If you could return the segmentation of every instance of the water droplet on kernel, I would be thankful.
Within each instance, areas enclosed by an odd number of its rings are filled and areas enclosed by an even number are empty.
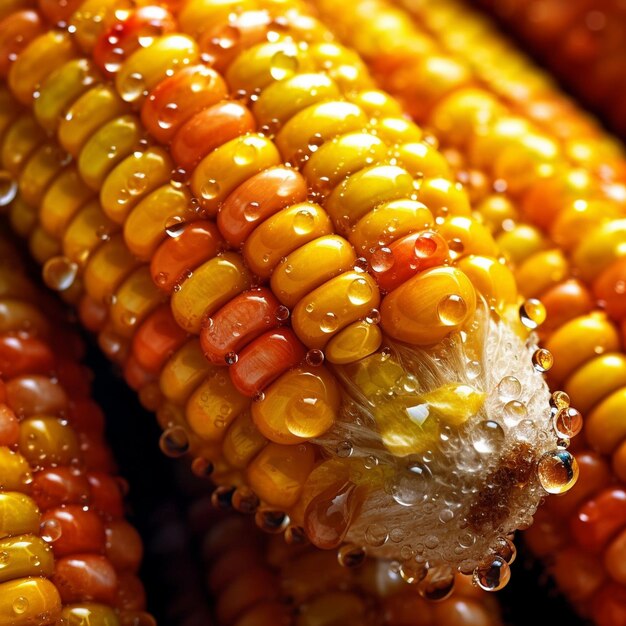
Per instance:
[[[433,601],[443,600],[451,594],[454,588],[455,580],[454,573],[450,567],[446,566],[437,566],[428,569],[427,573],[423,580],[418,584],[418,591],[422,597],[428,600]]]
[[[185,231],[186,224],[180,216],[169,217],[165,226],[165,231],[168,236],[174,238],[178,237]]]
[[[380,273],[387,271],[393,267],[395,260],[394,255],[391,249],[386,247],[381,247],[374,251],[370,259],[370,265],[373,271]]]
[[[426,576],[428,572],[428,568],[423,564],[413,560],[411,561],[408,560],[400,565],[400,577],[408,584],[416,584],[422,581]]]
[[[476,585],[485,591],[496,591],[502,589],[508,582],[510,578],[510,569],[508,564],[503,558],[496,556],[489,564],[477,567],[474,571],[473,578]]]
[[[551,396],[550,403],[553,408],[553,412],[557,412],[562,409],[570,408],[570,397],[566,392],[562,391],[554,391]]]
[[[142,96],[146,88],[144,76],[141,73],[135,72],[128,75],[120,86],[119,91],[120,95],[125,102],[134,102]]]
[[[539,327],[546,320],[546,310],[543,304],[539,299],[532,298],[525,301],[520,307],[519,313],[522,324],[529,329],[533,330]]]
[[[188,452],[190,444],[187,433],[183,427],[179,426],[174,426],[165,430],[160,437],[159,444],[163,453],[170,457],[175,458],[180,457]]]
[[[292,76],[297,72],[299,64],[297,57],[294,54],[283,51],[278,51],[273,56],[271,60],[270,70],[270,74],[273,79],[278,81],[283,80]]]
[[[336,315],[331,312],[327,312],[323,317],[321,321],[320,326],[322,332],[327,333],[331,333],[337,330],[339,323]]]
[[[226,354],[224,358],[226,365],[233,365],[237,363],[238,359],[238,355],[234,352],[230,352]]]
[[[454,326],[460,324],[468,313],[467,305],[464,300],[460,295],[450,294],[440,300],[437,307],[438,316],[442,324],[446,326]]]
[[[301,235],[307,235],[312,231],[315,225],[315,214],[309,209],[305,208],[298,211],[295,215],[293,221],[293,229],[296,234]]]
[[[537,474],[542,487],[547,492],[551,494],[560,494],[569,490],[576,483],[579,473],[578,462],[567,450],[557,449],[546,453],[539,460],[537,466]]]
[[[233,157],[234,163],[241,166],[247,165],[251,163],[255,160],[257,153],[257,149],[252,138],[244,137],[237,144]]]
[[[51,289],[58,291],[65,291],[73,285],[78,273],[78,265],[64,256],[58,256],[48,259],[43,268],[43,278],[46,285]]]
[[[259,219],[261,211],[260,210],[260,202],[252,201],[245,206],[243,212],[244,219],[249,222],[253,222]]]
[[[505,435],[501,426],[496,422],[492,420],[485,420],[478,424],[472,434],[473,446],[476,451],[482,454],[492,454],[498,452],[501,448],[505,439]]]
[[[12,606],[13,612],[17,615],[22,615],[28,610],[29,606],[29,602],[27,598],[23,596],[18,596],[13,602]]]
[[[312,349],[307,352],[305,359],[308,365],[314,367],[318,367],[322,365],[324,361],[324,354],[322,350],[316,349]]]
[[[465,248],[464,244],[462,240],[458,238],[454,238],[448,241],[448,245],[451,253],[456,257],[461,256],[464,252]]]
[[[346,440],[338,443],[336,449],[337,455],[341,458],[347,458],[351,456],[354,450],[352,442]]]
[[[200,192],[202,199],[209,201],[214,199],[219,196],[220,190],[220,186],[218,182],[213,179],[208,179],[202,186]]]
[[[348,287],[348,298],[353,305],[358,306],[365,304],[371,299],[373,291],[369,282],[364,278],[359,277],[353,280]]]
[[[535,369],[543,374],[552,368],[554,360],[552,354],[548,349],[540,348],[534,352],[532,358],[532,362]]]
[[[431,257],[437,251],[437,244],[431,234],[427,233],[417,237],[414,246],[414,253],[417,258],[424,259]]]
[[[57,540],[61,537],[62,531],[61,527],[58,521],[54,519],[48,519],[41,524],[40,531],[40,535],[45,542],[52,543]]]
[[[161,129],[166,130],[170,129],[176,121],[178,112],[178,105],[173,102],[169,102],[164,106],[158,119],[158,124]]]

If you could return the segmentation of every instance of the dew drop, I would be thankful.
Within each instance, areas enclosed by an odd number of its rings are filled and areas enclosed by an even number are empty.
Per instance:
[[[13,178],[8,172],[2,170],[0,173],[0,207],[6,207],[14,200],[17,194],[18,188],[17,182]]]
[[[233,160],[236,165],[244,166],[250,164],[255,160],[257,153],[257,149],[254,144],[253,139],[245,137],[239,141],[235,149]]]
[[[428,572],[428,568],[423,564],[413,561],[406,560],[400,567],[400,577],[408,584],[416,584],[422,581],[426,576]]]
[[[253,222],[259,219],[261,212],[260,207],[260,203],[256,201],[252,201],[247,204],[244,208],[243,213],[244,219],[249,222]]]
[[[437,314],[442,324],[446,326],[455,326],[461,323],[467,314],[467,305],[462,297],[456,294],[449,294],[440,300],[437,306]]]
[[[464,242],[458,238],[454,238],[448,241],[448,245],[451,253],[457,258],[463,254],[465,249]]]
[[[295,74],[298,69],[299,64],[296,56],[284,51],[278,51],[273,56],[271,60],[270,70],[270,74],[273,79],[280,81],[289,78]]]
[[[259,509],[255,515],[255,522],[258,527],[265,532],[272,534],[276,534],[282,532],[288,525],[290,521],[288,516],[285,512],[266,509]]]
[[[501,379],[498,385],[498,394],[501,400],[515,400],[520,396],[522,389],[520,381],[513,376],[506,376]]]
[[[320,325],[320,329],[325,333],[332,333],[337,330],[339,323],[336,315],[331,312],[327,312],[322,318]]]
[[[450,567],[442,565],[430,568],[422,581],[418,584],[418,593],[427,600],[438,601],[446,598],[453,592],[455,581],[454,573]]]
[[[384,525],[376,523],[368,526],[365,531],[365,539],[368,545],[372,547],[380,547],[388,541],[389,536],[388,529]]]
[[[496,556],[489,564],[477,567],[474,571],[473,575],[473,579],[476,585],[485,591],[497,591],[506,586],[510,578],[510,569],[508,564],[501,556]]]
[[[368,302],[372,296],[372,288],[369,282],[364,278],[359,277],[353,280],[348,287],[348,297],[351,303],[356,306],[360,306]]]
[[[61,527],[58,521],[54,519],[48,519],[41,524],[40,530],[40,534],[43,540],[49,543],[52,543],[57,540],[61,537],[62,531]]]
[[[399,504],[403,506],[413,506],[425,502],[428,496],[431,473],[427,466],[419,462],[413,461],[407,463],[404,467],[398,469],[391,485],[390,489],[393,499]]]
[[[437,251],[437,244],[436,242],[430,233],[426,233],[417,237],[414,246],[414,254],[419,259],[426,259],[432,256]]]
[[[516,426],[519,422],[527,417],[528,412],[525,404],[517,400],[508,401],[504,406],[504,420],[506,425],[510,427]]]
[[[232,495],[232,505],[235,510],[241,513],[250,515],[255,513],[259,506],[260,502],[259,497],[255,494],[253,490],[245,486],[239,486]]]
[[[359,567],[364,563],[366,556],[365,550],[361,547],[351,544],[347,544],[339,548],[337,557],[340,565],[349,569],[353,569]]]
[[[386,247],[381,247],[374,251],[370,259],[370,265],[373,271],[380,273],[388,271],[393,267],[395,260],[394,255],[391,249]]]
[[[324,354],[322,350],[316,349],[312,349],[307,352],[305,359],[308,365],[314,367],[318,367],[322,365],[324,361]]]
[[[553,409],[553,413],[557,413],[559,410],[569,408],[570,406],[570,397],[566,392],[562,391],[556,391],[551,394],[550,404]]]
[[[19,596],[14,599],[12,606],[13,612],[17,615],[22,615],[28,610],[29,606],[29,602],[27,598],[23,596]]]
[[[224,358],[226,365],[230,366],[236,364],[238,361],[238,355],[234,352],[231,351],[226,354]]]
[[[501,448],[504,442],[505,436],[503,429],[498,423],[492,420],[486,420],[479,423],[472,434],[473,444],[474,449],[481,454],[493,454],[498,452]]]
[[[542,487],[547,492],[551,494],[560,494],[569,490],[576,482],[578,478],[579,472],[578,464],[575,458],[567,450],[557,449],[546,453],[539,460],[537,466],[537,474]]]
[[[200,192],[202,199],[209,201],[214,199],[219,196],[220,190],[220,186],[218,182],[213,179],[208,179],[202,186]]]
[[[284,322],[285,321],[289,318],[290,314],[289,308],[283,305],[279,305],[281,306],[277,307],[275,315],[276,315],[276,319],[280,322]]]
[[[178,112],[178,105],[173,102],[169,102],[163,108],[160,115],[158,119],[158,125],[161,129],[165,130],[169,130],[173,125],[176,121]]]
[[[165,231],[168,236],[174,238],[178,237],[183,234],[186,224],[181,217],[175,216],[168,219],[165,225]]]
[[[214,468],[213,464],[210,460],[203,457],[197,457],[193,459],[191,466],[192,472],[197,476],[201,478],[206,478],[210,476],[213,472]]]
[[[540,326],[546,319],[546,310],[543,304],[540,300],[533,298],[527,300],[521,305],[519,310],[520,320],[524,326],[532,330],[534,330]]]
[[[534,352],[532,358],[532,362],[535,369],[536,370],[542,373],[544,373],[551,369],[554,361],[552,353],[548,349],[540,348]]]
[[[56,256],[47,260],[43,268],[43,278],[46,285],[51,289],[58,291],[65,291],[73,285],[78,273],[78,265],[64,256]]]
[[[119,91],[120,95],[125,102],[134,102],[142,96],[146,88],[144,76],[141,73],[135,72],[128,75],[120,86]]]
[[[557,435],[557,436],[569,439],[577,435],[582,430],[583,424],[583,418],[579,411],[571,407],[561,408],[553,418],[553,427]]]
[[[498,537],[496,540],[496,544],[492,548],[496,555],[502,558],[509,566],[515,561],[517,554],[516,547],[512,541],[506,537]]]
[[[337,455],[341,458],[347,458],[351,456],[353,452],[353,445],[351,441],[346,440],[338,443],[336,449]]]
[[[298,211],[295,215],[293,221],[293,230],[298,235],[307,235],[312,231],[315,225],[315,214],[309,209],[305,208]]]
[[[180,457],[188,452],[190,445],[189,439],[187,433],[183,427],[179,426],[174,426],[167,429],[162,433],[159,441],[159,445],[163,453],[168,456],[174,458]]]

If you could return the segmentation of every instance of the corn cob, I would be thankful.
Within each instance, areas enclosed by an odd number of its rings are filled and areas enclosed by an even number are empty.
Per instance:
[[[615,130],[623,136],[626,131],[626,117],[624,111],[626,92],[620,83],[626,69],[623,45],[626,32],[626,16],[624,5],[616,0],[605,0],[596,3],[584,0],[568,3],[555,1],[542,3],[526,1],[509,1],[502,3],[491,0],[481,0],[481,4],[491,9],[537,56],[587,104],[603,115]]]
[[[515,283],[488,231],[471,217],[467,195],[451,180],[446,163],[392,99],[375,89],[361,62],[300,7],[199,2],[182,2],[176,14],[151,6],[119,12],[116,2],[107,3],[95,22],[83,6],[69,5],[58,13],[41,4],[45,16],[69,26],[34,37],[9,67],[7,85],[26,112],[5,93],[8,103],[2,149],[4,168],[18,180],[19,193],[10,210],[15,229],[25,234],[50,283],[76,302],[85,325],[99,332],[100,342],[165,428],[161,447],[173,456],[190,451],[196,471],[211,474],[221,486],[214,495],[246,510],[260,502],[256,523],[271,530],[302,528],[317,547],[334,548],[347,539],[353,559],[362,552],[405,559],[421,564],[451,562],[489,588],[498,588],[508,580],[507,560],[496,553],[512,528],[529,524],[541,494],[564,491],[576,481],[576,463],[563,446],[557,447],[550,414],[560,423],[567,407],[556,398],[553,410],[540,373],[552,365],[548,351],[528,352],[520,341]],[[383,508],[389,529],[401,532],[406,540],[373,545],[366,530],[379,522]],[[528,302],[524,322],[533,328],[538,322]],[[581,427],[577,424],[559,434],[562,444]],[[445,564],[438,573],[452,584],[453,576]],[[58,144],[36,129],[47,124]]]
[[[145,610],[145,594],[137,573],[143,549],[138,533],[124,518],[122,479],[115,477],[114,462],[104,440],[102,412],[90,398],[90,373],[78,363],[83,351],[80,339],[62,323],[62,316],[32,284],[20,265],[16,251],[3,238],[0,242],[0,271],[2,323],[0,330],[0,466],[0,624],[9,626],[36,625],[150,626],[156,623]]]
[[[297,541],[287,544],[279,537],[264,534],[255,529],[250,519],[225,514],[209,509],[211,503],[204,498],[194,502],[190,511],[192,528],[201,534],[202,555],[207,567],[207,581],[210,591],[216,599],[215,610],[219,624],[238,626],[328,626],[347,622],[354,626],[434,626],[438,624],[453,624],[457,626],[497,626],[501,624],[497,602],[494,597],[473,586],[470,577],[459,575],[454,595],[438,603],[428,603],[410,586],[404,584],[397,563],[368,559],[357,569],[341,568],[330,552],[313,550],[311,546]],[[433,598],[440,592],[433,584],[431,591]]]
[[[445,88],[428,103],[428,111],[413,111],[420,122],[430,126],[448,148],[447,155],[463,180],[473,181],[473,203],[498,235],[497,240],[517,266],[516,278],[524,294],[542,298],[548,311],[542,334],[559,365],[548,376],[564,386],[576,406],[588,414],[586,434],[592,447],[613,455],[613,475],[598,453],[580,450],[581,484],[564,498],[550,504],[529,535],[536,550],[553,561],[552,573],[581,611],[603,626],[626,623],[626,577],[622,574],[624,518],[619,507],[624,496],[622,481],[625,475],[620,431],[624,380],[621,376],[625,356],[620,348],[623,331],[623,298],[620,277],[626,240],[622,229],[624,204],[622,156],[608,149],[609,142],[574,110],[547,132],[556,112],[567,110],[563,98],[539,75],[531,82],[541,89],[518,91],[518,83],[502,79],[514,70],[526,78],[531,67],[508,50],[499,36],[492,34],[483,21],[455,3],[439,3],[410,3],[423,29],[417,29],[404,14],[383,3],[362,3],[350,13],[369,17],[349,32],[366,33],[361,42],[383,41],[369,34],[364,24],[402,24],[394,32],[397,49],[389,53],[398,71],[379,74],[383,83],[422,103],[427,100],[414,86],[423,84],[424,69],[413,52],[416,40],[438,52],[463,50],[472,67],[465,67],[464,83],[448,86],[442,76],[429,82]],[[540,178],[521,180],[515,170],[504,176],[501,163],[520,150],[528,135],[506,134],[516,126],[561,149],[556,168],[539,161]],[[348,36],[336,11],[324,2],[321,12]],[[393,63],[377,54],[383,50],[361,48],[383,69]],[[491,121],[479,117],[488,104],[498,107],[499,115]],[[444,74],[460,60],[446,56],[438,69]],[[491,144],[499,149],[489,161],[480,152]],[[412,71],[419,76],[409,82]],[[471,43],[480,40],[482,48]]]

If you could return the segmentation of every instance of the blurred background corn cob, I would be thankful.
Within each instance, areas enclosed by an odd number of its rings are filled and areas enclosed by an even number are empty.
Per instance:
[[[528,0],[480,0],[479,4],[489,9],[505,27],[516,35],[520,44],[531,51],[541,63],[546,65],[584,103],[592,108],[623,138],[626,134],[626,91],[623,86],[623,78],[626,71],[626,55],[623,44],[626,33],[626,6],[619,0],[565,2],[560,0],[535,2]]]
[[[356,54],[333,42],[327,30],[299,7],[191,1],[176,7],[130,7],[117,3],[41,3],[38,12],[14,13],[2,23],[7,84],[2,153],[11,221],[43,266],[47,283],[77,305],[85,326],[99,332],[99,342],[165,428],[161,447],[172,456],[192,452],[195,470],[223,484],[214,495],[242,510],[257,510],[256,522],[268,530],[304,531],[318,547],[333,548],[348,540],[338,556],[346,564],[360,561],[364,550],[401,559],[404,577],[420,578],[426,595],[433,575],[447,591],[455,580],[449,567],[427,568],[440,560],[456,563],[486,588],[497,589],[508,581],[509,531],[529,524],[541,494],[563,492],[576,481],[577,465],[564,447],[582,425],[563,394],[550,399],[540,374],[553,364],[549,351],[526,349],[516,334],[537,326],[544,314],[534,300],[526,304],[519,325],[517,288],[488,231],[471,215],[469,202],[444,160],[388,96],[376,90]],[[32,38],[14,36],[14,19],[30,22]],[[475,289],[502,321],[476,304]]]
[[[0,241],[1,324],[0,329],[0,619],[2,625],[88,624],[95,626],[151,626],[156,623],[145,610],[145,594],[137,573],[142,556],[142,542],[136,530],[124,518],[124,480],[116,476],[114,460],[104,438],[104,418],[98,406],[90,398],[91,374],[80,362],[85,349],[78,335],[68,328],[61,310],[51,298],[32,284],[21,263],[17,252],[4,236]]]

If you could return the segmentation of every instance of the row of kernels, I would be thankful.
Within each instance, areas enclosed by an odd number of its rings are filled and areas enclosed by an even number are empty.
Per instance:
[[[15,254],[13,250],[3,261],[1,277],[4,310],[8,313],[0,340],[3,379],[0,453],[3,465],[2,496],[2,618],[12,624],[71,622],[81,614],[92,624],[114,624],[135,619],[144,624],[153,624],[152,619],[144,612],[145,596],[136,574],[141,558],[141,541],[136,532],[123,518],[121,484],[112,476],[113,462],[103,440],[103,420],[98,407],[89,400],[89,374],[72,360],[80,356],[81,346],[60,328],[54,331],[61,336],[53,341],[51,331],[33,318],[28,307],[20,306],[20,299],[29,293],[28,278],[15,265]],[[61,359],[56,355],[63,343],[65,352]],[[53,310],[51,320],[61,321],[61,317]],[[51,584],[39,576],[51,577]]]
[[[626,128],[623,112],[624,94],[620,89],[615,93],[616,80],[623,74],[624,66],[621,44],[624,32],[623,8],[618,1],[609,0],[602,2],[579,2],[568,4],[552,2],[547,11],[533,11],[532,2],[508,2],[504,7],[500,3],[486,2],[508,26],[512,27],[554,71],[558,77],[566,81],[584,101],[603,113],[618,132],[623,133]]]

